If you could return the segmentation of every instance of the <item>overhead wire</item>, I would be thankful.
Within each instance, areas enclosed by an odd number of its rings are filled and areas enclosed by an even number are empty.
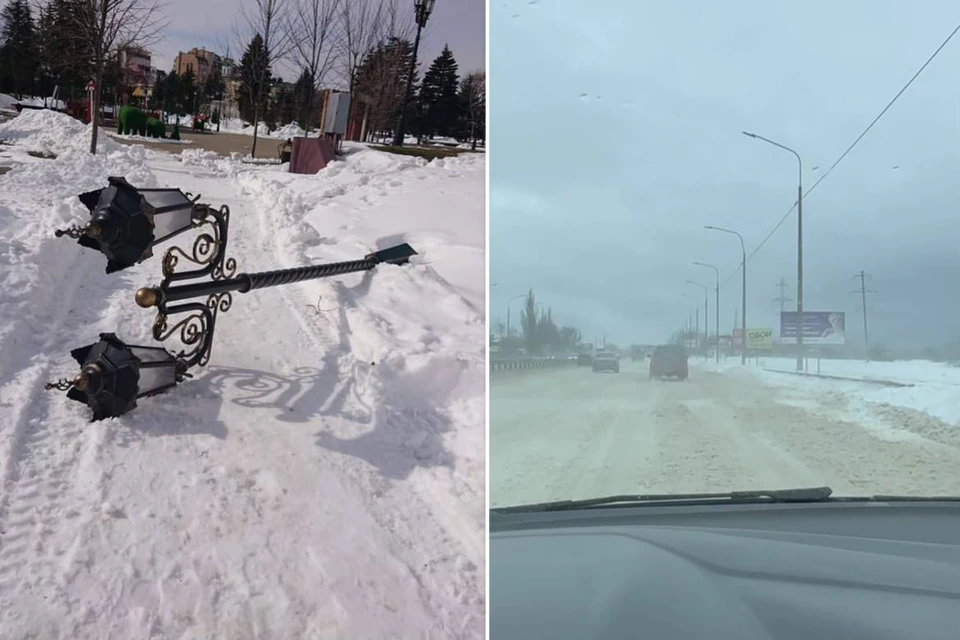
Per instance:
[[[893,105],[960,30],[959,24],[931,55],[910,79],[897,93],[883,109],[843,153],[813,185],[802,195],[804,199],[833,171],[883,116]],[[796,209],[799,203],[795,202],[760,244],[747,255],[748,260],[757,254]],[[724,287],[743,266],[739,266],[720,283],[720,289]]]

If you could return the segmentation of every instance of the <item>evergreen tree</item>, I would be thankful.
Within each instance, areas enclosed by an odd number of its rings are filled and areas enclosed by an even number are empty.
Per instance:
[[[15,94],[19,99],[24,91],[33,93],[39,67],[38,63],[39,53],[36,43],[36,30],[30,8],[26,0],[10,0],[0,12],[0,19],[4,23],[0,35],[0,84],[4,91]]]
[[[368,107],[367,131],[385,134],[391,133],[395,127],[402,107],[407,77],[413,58],[413,46],[410,41],[397,38],[392,38],[370,49],[357,68],[355,89],[366,96]],[[417,78],[415,73],[413,82],[415,91]]]
[[[150,101],[151,109],[158,110],[165,110],[166,100],[166,80],[167,76],[166,72],[158,70],[157,72],[155,84],[152,88],[152,95]]]
[[[180,113],[180,108],[183,98],[183,91],[180,77],[176,72],[172,72],[163,79],[162,101],[161,104],[163,110],[169,113]],[[161,80],[158,79],[158,85]]]
[[[458,128],[457,138],[461,140],[471,140],[471,150],[476,149],[478,139],[485,139],[485,115],[486,95],[485,72],[479,71],[468,74],[460,83],[460,122]]]
[[[456,135],[458,126],[462,119],[462,107],[459,89],[458,65],[449,47],[445,46],[441,53],[433,62],[424,76],[418,98],[420,133],[430,137],[437,135],[446,136]]]
[[[41,13],[39,21],[39,60],[43,75],[47,78],[50,85],[57,84],[68,87],[76,94],[85,95],[85,85],[91,78],[93,63],[93,54],[91,46],[79,34],[75,26],[82,13],[87,10],[89,4],[81,0],[51,0]]]
[[[180,76],[180,83],[182,99],[182,108],[184,113],[195,114],[196,110],[195,106],[197,94],[196,78],[194,73],[192,67],[188,65],[187,71]]]
[[[532,288],[528,293],[525,303],[524,308],[521,313],[521,324],[525,347],[529,355],[536,355],[539,353],[538,326],[536,307],[536,301]]]
[[[319,105],[315,93],[314,78],[308,69],[304,68],[294,86],[291,95],[293,117],[305,131],[318,127]]]
[[[219,96],[225,91],[225,84],[222,75],[222,69],[216,65],[207,78],[201,92],[202,102],[210,102],[218,100]]]
[[[240,76],[240,93],[238,97],[238,106],[243,119],[256,125],[256,121],[260,115],[270,93],[270,82],[271,76],[269,55],[264,46],[264,42],[261,34],[256,34],[251,41],[241,59],[239,70]]]

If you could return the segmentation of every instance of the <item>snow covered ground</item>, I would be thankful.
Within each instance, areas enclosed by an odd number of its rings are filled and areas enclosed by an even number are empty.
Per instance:
[[[862,383],[804,378],[780,373],[768,375],[755,368],[742,368],[731,359],[720,373],[714,365],[693,364],[690,382],[649,380],[646,363],[623,361],[621,374],[595,374],[584,368],[567,368],[491,376],[490,395],[490,506],[627,493],[676,493],[782,488],[828,485],[839,495],[960,495],[960,428],[929,414],[898,405],[875,403],[858,411]],[[953,388],[954,403],[960,401],[960,388]]]
[[[28,112],[0,128],[16,168],[0,178],[0,610],[1,638],[479,638],[484,631],[484,389],[484,163],[479,154],[427,162],[357,148],[316,176],[293,175],[190,148],[176,156],[102,138],[102,154],[83,154],[86,129],[49,112]],[[68,352],[111,330],[129,342],[151,344],[152,313],[133,304],[135,289],[160,281],[160,255],[108,277],[103,257],[53,233],[88,216],[75,195],[104,186],[109,175],[123,175],[136,186],[174,186],[202,195],[202,202],[231,206],[230,250],[243,272],[362,257],[372,249],[409,241],[420,254],[410,265],[234,295],[232,310],[220,316],[210,365],[166,395],[141,400],[137,409],[120,418],[89,424],[87,408],[43,387],[45,382],[76,373]],[[23,150],[59,149],[56,160],[32,158]]]
[[[865,382],[860,382],[794,375],[796,359],[762,357],[750,361],[743,373],[754,377],[763,384],[780,388],[794,395],[794,402],[821,409],[825,406],[835,415],[845,416],[872,425],[887,423],[892,412],[895,421],[907,418],[897,414],[919,412],[960,429],[960,369],[945,363],[926,361],[869,362],[854,360],[809,359],[806,373],[857,379]],[[741,369],[738,358],[729,358],[718,365],[712,362],[692,361],[695,367],[734,374]],[[877,382],[892,382],[908,386],[886,386]]]

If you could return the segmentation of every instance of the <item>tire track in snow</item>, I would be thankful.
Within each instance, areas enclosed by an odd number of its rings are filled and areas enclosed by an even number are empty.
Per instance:
[[[2,467],[0,471],[0,598],[0,604],[8,603],[10,591],[16,591],[26,580],[41,581],[44,571],[26,571],[25,566],[35,564],[37,550],[44,548],[46,538],[52,534],[59,516],[64,510],[65,496],[76,473],[77,457],[70,449],[70,442],[80,448],[84,433],[63,424],[51,416],[51,402],[67,402],[61,392],[45,392],[44,384],[60,373],[46,354],[67,350],[65,336],[72,340],[76,332],[67,328],[68,320],[86,325],[92,310],[74,311],[74,303],[83,290],[82,281],[91,276],[93,268],[103,266],[84,250],[74,247],[64,250],[64,241],[51,238],[43,242],[32,262],[41,276],[27,295],[31,302],[29,312],[15,317],[1,348],[7,353],[0,363],[3,373],[0,401],[4,406]],[[43,234],[49,231],[45,225],[28,221],[24,234]],[[56,361],[58,370],[64,364]]]
[[[450,502],[450,495],[441,500],[435,483],[423,485],[412,481],[387,483],[365,464],[350,456],[340,458],[340,468],[366,487],[368,513],[396,540],[399,547],[393,551],[403,560],[417,584],[424,603],[442,622],[444,629],[456,637],[470,637],[483,628],[483,619],[469,612],[483,606],[482,570],[475,563],[463,557],[463,539],[453,534],[462,531],[463,522],[448,511],[432,508],[431,503]],[[358,343],[346,310],[355,306],[342,284],[324,288],[335,292],[335,302],[330,303],[340,310],[335,319],[329,313],[330,328],[325,331],[307,320],[304,310],[316,301],[308,301],[305,283],[281,288],[281,294],[307,337],[320,354],[333,348],[339,350],[338,363],[349,362],[351,371],[331,394],[331,398],[339,396],[347,388],[368,388],[366,404],[375,407],[372,423],[403,432],[437,431],[437,426],[426,419],[412,418],[390,407],[383,407],[382,382],[375,382],[371,390],[368,380],[371,375],[375,381],[383,378],[355,356],[357,352],[376,353],[371,344]],[[256,177],[242,187],[259,205],[270,204],[270,215],[289,221],[301,219],[313,208],[303,198],[292,197],[282,184],[265,177]],[[305,261],[301,247],[294,242],[287,244],[276,230],[276,220],[268,220],[265,206],[258,206],[257,213],[262,238],[273,238],[273,247],[266,247],[284,267],[297,266]],[[365,314],[352,314],[367,322],[365,329],[377,333],[390,326],[390,320],[368,310]],[[369,499],[385,493],[394,495],[394,503],[403,505],[404,519],[397,518],[398,510],[394,507],[385,509],[381,499]],[[446,295],[460,299],[465,306],[470,306],[460,293],[440,278],[434,284],[444,286]],[[482,552],[471,535],[468,545],[470,554],[482,562]],[[423,549],[423,540],[441,541],[441,550]],[[434,558],[425,564],[421,562],[424,552]],[[301,257],[299,264],[291,264],[290,255]],[[371,372],[360,381],[357,374],[361,371]],[[344,190],[334,190],[333,196],[343,194]],[[422,486],[430,485],[432,490],[424,492]],[[457,605],[451,611],[450,603]]]

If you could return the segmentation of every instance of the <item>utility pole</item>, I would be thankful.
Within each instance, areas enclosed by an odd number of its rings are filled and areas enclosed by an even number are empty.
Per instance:
[[[785,311],[785,303],[793,300],[785,296],[785,290],[789,285],[786,283],[785,278],[781,277],[780,281],[775,285],[780,291],[780,295],[772,300],[779,302],[780,306],[780,312]]]
[[[876,291],[867,289],[865,284],[866,280],[870,276],[862,270],[853,279],[860,279],[860,288],[851,292],[853,294],[859,293],[861,297],[863,323],[864,341],[864,354],[866,362],[870,361],[869,348],[867,313],[866,293],[876,293]]]

